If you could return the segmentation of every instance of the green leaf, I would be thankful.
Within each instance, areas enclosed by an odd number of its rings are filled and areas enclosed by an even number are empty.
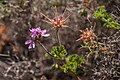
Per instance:
[[[45,58],[50,58],[50,55],[47,53],[45,53]]]
[[[83,64],[85,60],[84,58],[77,55],[78,54],[74,54],[72,55],[71,55],[65,58],[66,64],[62,65],[61,68],[65,73],[69,72],[70,71],[74,73],[75,74],[77,74],[80,70],[80,68],[79,68],[81,64]]]
[[[58,60],[59,59],[61,59],[66,56],[67,53],[64,47],[65,46],[56,46],[54,47],[53,47],[50,53],[52,55]]]
[[[105,8],[106,7],[102,6],[98,8],[93,15],[97,18],[102,19],[100,18],[106,17],[106,13]]]
[[[103,25],[106,25],[106,27],[116,29],[116,30],[120,30],[120,27],[118,21],[114,20],[113,16],[107,13],[104,6],[100,6],[94,13],[93,16],[100,20]]]
[[[0,19],[6,17],[7,17],[11,14],[11,10],[9,8],[9,3],[4,1],[0,1]]]
[[[0,7],[6,7],[8,4],[3,1],[0,1]]]

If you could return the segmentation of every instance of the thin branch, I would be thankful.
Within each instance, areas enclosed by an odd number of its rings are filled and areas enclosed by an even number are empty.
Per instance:
[[[38,42],[48,54],[52,57],[55,57],[51,54],[50,53],[44,45],[39,41]]]
[[[60,46],[61,44],[61,42],[59,33],[59,29],[56,30],[57,39],[59,43]]]

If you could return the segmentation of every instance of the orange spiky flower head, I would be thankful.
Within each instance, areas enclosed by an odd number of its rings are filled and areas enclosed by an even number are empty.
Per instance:
[[[92,42],[95,35],[91,27],[90,29],[90,31],[87,27],[85,31],[84,30],[80,31],[83,33],[79,36],[81,37],[77,40],[75,41],[77,41],[81,40],[85,43],[89,41],[91,41]]]
[[[55,12],[54,10],[55,16],[53,19],[51,19],[44,14],[42,12],[41,15],[42,15],[49,20],[44,20],[42,21],[46,22],[50,24],[55,28],[58,28],[67,27],[64,25],[66,21],[69,17],[70,15],[65,18],[64,19],[64,15],[66,10],[66,8],[63,14],[62,15],[58,15],[57,12],[56,6],[55,8]]]

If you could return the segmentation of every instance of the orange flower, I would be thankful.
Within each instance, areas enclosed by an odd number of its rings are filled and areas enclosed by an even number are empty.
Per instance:
[[[66,25],[64,25],[66,21],[69,17],[71,15],[67,16],[64,20],[64,16],[66,9],[62,15],[58,16],[56,7],[55,9],[56,9],[55,13],[55,17],[52,19],[51,19],[44,14],[42,12],[41,15],[42,15],[49,20],[43,20],[43,21],[53,25],[54,28],[59,28],[66,27]]]
[[[87,27],[85,31],[80,31],[83,33],[79,36],[81,37],[77,40],[76,41],[82,40],[85,44],[87,41],[93,41],[93,39],[95,35],[92,29],[90,27],[90,31]]]

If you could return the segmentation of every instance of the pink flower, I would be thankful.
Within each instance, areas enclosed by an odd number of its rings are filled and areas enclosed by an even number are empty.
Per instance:
[[[46,33],[48,32],[45,30],[41,30],[40,27],[38,28],[34,28],[30,29],[31,39],[27,40],[25,43],[25,45],[29,45],[28,48],[28,49],[35,48],[35,43],[36,39],[40,40],[38,39],[42,37],[47,37],[51,35]]]
[[[50,36],[50,34],[46,34],[47,31],[45,30],[41,30],[40,27],[38,28],[34,28],[30,29],[31,37],[35,39],[36,38],[46,37]]]
[[[29,45],[28,49],[35,48],[35,44],[34,40],[27,40],[25,43],[25,45]]]

